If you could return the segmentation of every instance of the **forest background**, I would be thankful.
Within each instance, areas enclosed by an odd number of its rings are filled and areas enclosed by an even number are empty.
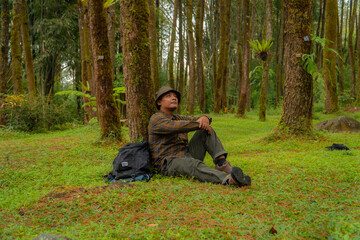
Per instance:
[[[359,101],[360,75],[358,71],[360,64],[358,10],[357,0],[341,1],[328,0],[302,1],[306,7],[300,8],[295,1],[251,1],[247,0],[229,1],[140,1],[104,1],[103,5],[92,1],[47,1],[3,0],[1,6],[1,53],[0,84],[2,125],[8,128],[29,131],[39,131],[58,128],[68,123],[87,123],[93,118],[97,118],[101,126],[101,135],[121,138],[121,127],[120,118],[127,119],[132,142],[146,137],[146,127],[149,117],[155,110],[152,102],[155,91],[162,85],[169,85],[179,90],[184,97],[178,112],[183,114],[228,112],[243,116],[251,109],[258,109],[260,121],[266,120],[266,108],[279,108],[283,103],[284,120],[288,119],[287,114],[299,123],[304,116],[311,120],[313,110],[328,113],[336,112],[342,107],[353,111]],[[305,48],[296,50],[290,44],[295,42],[291,37],[292,17],[290,8],[303,12],[307,19],[298,14],[296,22],[302,22],[308,29],[297,29],[297,39],[303,39]],[[297,58],[297,64],[307,72],[295,73],[286,69],[286,59]],[[302,76],[297,84],[285,86],[296,75]],[[295,132],[308,132],[310,123],[306,130],[291,125]],[[311,101],[297,98],[303,90]],[[307,113],[296,110],[296,104],[305,106]],[[284,90],[290,97],[283,101]],[[290,91],[298,91],[294,96]]]

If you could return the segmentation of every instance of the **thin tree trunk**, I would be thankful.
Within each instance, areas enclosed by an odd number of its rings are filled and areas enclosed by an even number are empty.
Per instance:
[[[150,58],[151,76],[151,80],[154,87],[154,91],[158,90],[160,86],[159,79],[159,67],[158,60],[157,41],[158,43],[157,34],[156,21],[157,21],[154,4],[154,0],[148,0],[149,8],[149,30],[150,50]]]
[[[205,88],[203,61],[202,53],[203,49],[202,47],[203,37],[203,30],[204,14],[205,0],[198,0],[197,10],[196,15],[196,29],[195,33],[196,39],[196,56],[197,62],[196,60],[197,66],[197,97],[199,107],[201,112],[204,112],[205,108]]]
[[[339,71],[337,78],[339,89],[340,93],[344,91],[344,64],[343,59],[344,61],[344,55],[342,50],[343,46],[342,45],[342,40],[343,16],[344,0],[342,0],[342,2],[341,15],[339,16],[341,19],[340,26],[339,23],[339,18],[337,18],[337,51],[339,55],[338,57],[337,55],[337,63]]]
[[[325,42],[325,48],[323,54],[323,67],[324,65],[323,75],[325,91],[325,109],[326,113],[332,113],[338,111],[339,107],[338,105],[337,86],[336,67],[336,63],[337,55],[332,51],[327,49],[331,49],[335,50],[337,45],[337,37],[338,7],[337,0],[326,0],[325,21],[325,39],[330,40]]]
[[[176,29],[176,28],[178,9],[178,5],[177,1],[179,0],[175,0],[174,5],[173,19],[172,26],[170,42],[168,58],[168,62],[169,82],[171,88],[175,88],[174,71],[174,47],[176,35],[175,37]]]
[[[256,11],[257,0],[253,0],[251,13],[251,17],[250,18],[252,19],[250,25],[250,39],[253,39],[255,31],[254,30],[255,27]],[[250,84],[250,78],[249,80],[247,94],[246,106],[246,110],[249,112],[251,108],[251,96],[252,92]],[[250,47],[249,50],[249,58],[248,59],[249,63],[247,64],[248,68],[247,71],[248,71],[247,75],[249,76],[250,70],[251,61],[251,57],[250,56],[253,54],[251,53],[252,49]]]
[[[217,36],[218,28],[219,14],[219,10],[220,4],[218,3],[222,0],[214,0],[215,2],[214,20],[213,27],[213,31],[212,50],[212,83],[214,94],[214,109],[218,98],[218,97],[216,93],[217,81],[216,83],[217,77],[217,58],[218,56],[217,51],[218,53],[217,46]]]
[[[26,74],[28,90],[29,100],[33,101],[36,95],[35,78],[32,53],[28,26],[28,19],[26,11],[26,1],[22,0],[21,7],[21,14],[22,18],[21,31],[23,45],[25,58],[25,62]]]
[[[0,94],[6,94],[7,90],[8,62],[9,43],[10,37],[9,29],[10,21],[10,12],[9,1],[7,0],[2,0],[1,7],[1,26],[0,53]]]
[[[242,23],[243,19],[241,18],[242,14],[243,4],[243,0],[238,0],[238,12],[237,21],[238,26],[237,32],[238,30],[237,38],[238,36],[237,43],[237,60],[238,60],[237,64],[239,74],[238,79],[238,96],[240,96],[241,92],[241,88],[243,81],[243,55],[242,46],[243,42],[242,28]]]
[[[284,0],[285,20],[285,51],[284,55],[285,63],[285,81],[284,88],[283,113],[277,129],[282,132],[286,132],[294,134],[306,134],[312,132],[313,85],[312,76],[306,72],[302,65],[302,60],[301,56],[304,54],[310,54],[311,48],[311,41],[304,40],[304,36],[310,36],[312,32],[312,0]],[[302,11],[298,11],[298,6],[302,6]]]
[[[149,40],[149,19],[148,4],[147,0],[123,0],[121,3],[121,21],[122,37],[121,41],[123,50],[123,58],[124,74],[126,93],[127,116],[129,123],[130,138],[133,142],[148,138],[147,128],[150,117],[155,112],[154,95],[154,90],[151,78],[150,53]]]
[[[188,102],[187,109],[190,115],[193,115],[194,111],[195,97],[195,83],[196,79],[195,60],[195,46],[193,32],[193,27],[192,20],[193,12],[192,14],[193,5],[192,0],[186,0],[187,25],[188,44],[189,54],[189,85],[188,98]]]
[[[178,2],[179,20],[179,64],[179,75],[178,73],[179,79],[178,78],[179,85],[179,89],[178,89],[181,95],[182,96],[183,96],[184,86],[184,52],[183,33],[183,22],[182,5],[182,1],[176,1]],[[181,103],[178,107],[177,111],[180,115],[181,111]]]
[[[96,98],[99,121],[101,129],[101,134],[102,138],[106,138],[112,136],[117,139],[121,139],[120,120],[119,112],[114,101],[113,94],[113,70],[111,66],[111,57],[108,37],[106,19],[102,1],[92,0],[88,0],[88,4],[90,21],[90,34],[93,41],[92,50],[92,56],[94,60],[94,67],[96,91]]]
[[[115,58],[116,52],[115,33],[116,14],[115,7],[115,3],[108,7],[107,11],[108,25],[107,24],[108,30],[108,34],[110,51],[111,61],[111,66],[114,72],[115,68]]]
[[[261,86],[260,91],[259,112],[259,120],[264,121],[266,120],[266,114],[268,86],[268,81],[269,71],[271,59],[271,52],[269,49],[267,58],[263,63],[263,72]],[[266,3],[266,17],[265,24],[266,22],[265,31],[265,37],[266,41],[270,41],[272,37],[272,19],[273,21],[272,12],[272,0],[267,0]]]
[[[355,60],[355,56],[353,43],[354,25],[355,20],[356,16],[357,2],[357,0],[354,0],[354,4],[352,13],[350,18],[349,27],[348,43],[349,51],[349,55],[351,71],[351,97],[355,98],[356,96],[356,91],[355,93],[356,87],[355,88],[356,81],[356,77]]]
[[[244,117],[245,115],[246,106],[248,90],[249,86],[249,70],[248,72],[250,61],[250,49],[249,44],[250,34],[249,30],[250,26],[250,1],[248,0],[243,0],[244,16],[244,41],[243,39],[244,45],[244,52],[243,73],[243,79],[241,87],[241,93],[239,97],[237,114],[240,116]]]
[[[13,22],[11,30],[11,46],[12,68],[13,90],[15,95],[19,95],[23,93],[22,78],[22,69],[21,62],[22,56],[21,52],[20,39],[21,16],[21,0],[14,0],[13,5]]]
[[[277,60],[276,79],[276,84],[277,82],[276,89],[276,103],[277,107],[280,106],[280,97],[282,96],[283,82],[282,78],[283,68],[283,58],[284,46],[283,42],[284,36],[284,9],[283,2],[281,2],[281,14],[279,38],[277,55],[278,61]]]

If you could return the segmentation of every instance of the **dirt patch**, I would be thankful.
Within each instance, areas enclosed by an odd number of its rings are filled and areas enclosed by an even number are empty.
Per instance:
[[[126,186],[132,186],[128,183],[122,182],[117,182],[103,186],[97,186],[89,188],[77,187],[69,186],[71,187],[60,187],[54,190],[42,197],[42,199],[52,199],[50,200],[58,199],[62,200],[71,198],[75,195],[90,193],[100,193],[105,191],[106,190],[120,189]]]

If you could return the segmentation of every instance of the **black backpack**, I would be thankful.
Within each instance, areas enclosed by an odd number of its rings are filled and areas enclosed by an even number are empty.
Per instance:
[[[151,159],[148,144],[148,142],[144,141],[140,143],[130,143],[119,149],[119,151],[116,157],[113,162],[113,171],[106,175],[107,181],[112,182],[118,180],[127,181],[125,182],[148,180],[152,177],[151,170]]]

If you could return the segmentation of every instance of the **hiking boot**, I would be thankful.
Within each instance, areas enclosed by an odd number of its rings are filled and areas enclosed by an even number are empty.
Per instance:
[[[215,169],[226,173],[229,174],[231,173],[232,165],[227,161],[226,161],[221,165],[217,164],[215,165]]]
[[[243,171],[240,169],[242,168],[234,167],[231,169],[231,173],[224,179],[223,184],[224,185],[235,185],[240,187],[245,186],[251,186],[251,178],[248,176],[243,174]]]

